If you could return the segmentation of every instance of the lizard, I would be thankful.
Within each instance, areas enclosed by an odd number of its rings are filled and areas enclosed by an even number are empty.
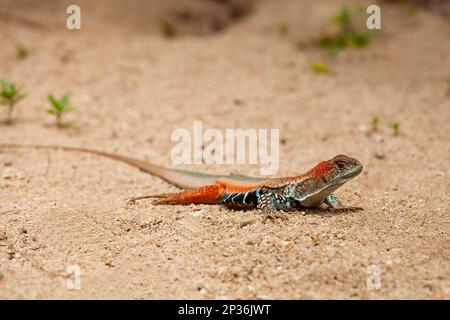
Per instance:
[[[132,203],[138,200],[150,198],[155,199],[153,204],[166,205],[212,204],[221,204],[231,208],[256,208],[265,214],[265,218],[282,218],[286,219],[286,215],[278,214],[277,211],[289,211],[304,208],[315,208],[325,203],[330,209],[345,210],[358,210],[362,208],[344,207],[340,201],[333,193],[346,182],[355,177],[362,172],[363,166],[357,159],[342,155],[338,155],[328,160],[322,161],[305,173],[300,175],[276,178],[261,178],[238,175],[217,175],[178,169],[165,168],[145,161],[122,155],[81,147],[74,147],[50,145],[20,144],[0,144],[0,149],[17,148],[51,149],[87,153],[108,158],[125,163],[164,180],[184,190],[177,192],[158,194],[133,198],[128,201]]]

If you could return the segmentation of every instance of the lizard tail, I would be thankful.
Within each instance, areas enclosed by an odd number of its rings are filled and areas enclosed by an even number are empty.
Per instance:
[[[179,192],[171,193],[167,193],[156,195],[144,196],[130,199],[129,203],[133,203],[138,200],[152,198],[158,199],[153,204],[162,204],[166,205],[169,204],[174,205],[179,204],[183,205],[194,204],[216,204],[221,202],[223,198],[225,190],[224,186],[220,184],[205,186],[192,190],[187,190]]]
[[[196,188],[202,185],[214,183],[214,176],[209,176],[205,174],[205,178],[193,172],[181,170],[171,169],[156,165],[137,159],[122,155],[80,147],[57,146],[51,145],[23,144],[0,144],[0,148],[23,148],[46,149],[71,151],[87,153],[105,157],[128,164],[139,169],[144,172],[157,176],[170,183],[178,187],[188,189]]]

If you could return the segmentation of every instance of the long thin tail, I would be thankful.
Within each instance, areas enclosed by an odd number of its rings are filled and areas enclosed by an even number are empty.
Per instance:
[[[192,189],[207,185],[214,184],[218,176],[193,172],[186,170],[169,169],[140,160],[122,155],[101,151],[80,147],[74,147],[50,145],[22,144],[0,144],[0,149],[9,148],[25,148],[61,150],[93,154],[105,157],[128,164],[139,169],[144,172],[157,176],[170,183],[185,189]]]

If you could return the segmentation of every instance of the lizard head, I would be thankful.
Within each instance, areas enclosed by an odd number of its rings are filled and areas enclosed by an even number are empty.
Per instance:
[[[315,206],[321,203],[326,196],[340,187],[344,183],[358,175],[362,171],[363,167],[361,163],[356,159],[343,155],[337,155],[331,159],[321,162],[301,177],[298,184],[296,184],[294,198],[306,206]]]
[[[321,182],[325,185],[336,185],[336,184],[340,185],[353,178],[358,175],[362,171],[363,167],[361,163],[356,159],[343,155],[337,155],[331,159],[320,163],[315,167],[309,171],[309,175],[314,176],[317,180]]]

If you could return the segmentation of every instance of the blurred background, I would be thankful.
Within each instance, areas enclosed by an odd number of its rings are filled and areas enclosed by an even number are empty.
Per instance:
[[[124,154],[172,168],[170,153],[175,143],[169,139],[177,128],[192,130],[194,121],[202,121],[204,128],[226,128],[280,129],[280,177],[303,173],[321,161],[342,153],[359,159],[364,164],[364,172],[336,192],[346,206],[364,207],[364,211],[339,213],[317,210],[291,214],[288,223],[260,223],[254,211],[230,211],[219,206],[157,206],[145,201],[129,208],[125,203],[129,197],[175,191],[175,187],[120,163],[84,154],[39,150],[0,150],[0,298],[92,298],[289,299],[310,298],[376,299],[423,298],[448,299],[450,284],[449,254],[450,64],[450,2],[442,0],[417,1],[301,0],[122,0],[73,1],[57,0],[0,0],[0,142],[82,146]],[[194,171],[259,175],[259,165],[236,165],[204,164],[180,166]],[[70,291],[65,286],[67,265],[81,265],[83,289]],[[381,31],[366,28],[367,6],[374,4],[381,8]],[[367,290],[367,267],[374,264],[382,270],[381,290]],[[81,8],[81,30],[67,30],[67,6],[75,4]]]

